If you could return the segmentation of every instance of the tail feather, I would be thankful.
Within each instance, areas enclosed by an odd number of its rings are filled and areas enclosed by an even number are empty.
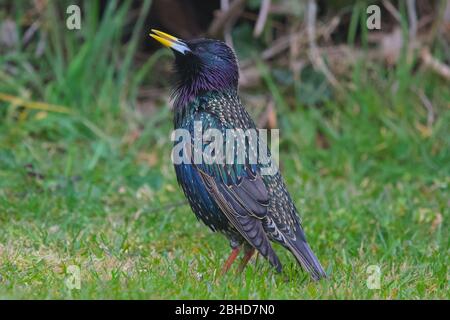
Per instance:
[[[311,249],[306,241],[299,239],[294,243],[289,245],[290,250],[296,258],[297,260],[304,270],[311,274],[312,278],[315,280],[319,280],[326,277],[326,273],[315,255]]]
[[[253,246],[256,250],[260,252],[262,256],[266,258],[275,269],[280,273],[282,269],[282,265],[278,257],[273,249],[267,236],[262,225],[260,220],[253,217],[254,216],[237,216],[234,218],[238,221],[238,225],[242,230],[241,234],[244,236],[251,246]]]

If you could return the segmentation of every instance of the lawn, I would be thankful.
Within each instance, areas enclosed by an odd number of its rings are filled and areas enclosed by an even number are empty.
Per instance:
[[[290,101],[283,86],[270,71],[259,88],[242,94],[264,97],[268,94],[275,96],[278,125],[280,129],[280,167],[302,218],[309,241],[330,277],[315,283],[296,265],[294,258],[279,246],[274,247],[285,266],[281,274],[275,273],[263,258],[254,259],[241,275],[234,268],[223,277],[218,273],[230,250],[227,240],[223,236],[213,233],[196,219],[177,184],[170,157],[171,147],[172,115],[168,101],[171,54],[163,50],[148,55],[141,64],[136,61],[137,44],[147,28],[142,14],[137,19],[135,31],[125,47],[121,41],[122,20],[128,9],[126,2],[116,8],[112,5],[104,14],[102,24],[89,15],[97,6],[92,3],[81,34],[83,42],[73,33],[57,28],[48,30],[48,44],[42,56],[36,56],[35,46],[18,46],[0,57],[0,298],[51,299],[321,299],[448,299],[450,176],[450,85],[434,74],[405,61],[391,69],[361,60],[347,77],[350,84],[341,94],[333,94],[318,105]],[[136,99],[142,86],[158,87],[162,96],[146,104]],[[367,282],[372,276],[369,266],[377,266],[380,272],[380,288],[368,289]],[[426,122],[429,117],[420,92],[427,96],[433,108],[433,122]],[[73,270],[80,272],[80,286],[73,288]],[[19,17],[26,9],[17,4],[16,12]],[[257,118],[260,111],[252,107],[249,112]],[[49,13],[49,19],[59,19]]]

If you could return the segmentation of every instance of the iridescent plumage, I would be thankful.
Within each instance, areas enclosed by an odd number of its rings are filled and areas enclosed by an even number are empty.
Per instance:
[[[175,165],[177,179],[185,194],[193,211],[200,220],[213,230],[225,234],[233,249],[242,246],[246,249],[243,265],[249,260],[255,248],[280,272],[281,263],[271,245],[270,240],[279,243],[292,252],[303,268],[309,272],[314,279],[319,279],[325,276],[325,272],[307,243],[295,206],[287,190],[280,172],[273,175],[261,175],[261,168],[271,164],[251,163],[247,161],[251,151],[247,151],[244,163],[198,163],[187,163]],[[222,133],[225,146],[226,129],[256,129],[255,124],[243,106],[238,96],[238,67],[234,53],[225,43],[216,40],[202,39],[190,41],[177,40],[177,46],[181,44],[185,46],[182,53],[174,49],[176,58],[175,69],[178,81],[174,93],[174,129],[186,129],[194,136],[194,122],[201,121],[203,132],[209,129],[217,129]],[[211,141],[203,141],[202,149],[205,149]],[[233,251],[230,264],[238,252]]]

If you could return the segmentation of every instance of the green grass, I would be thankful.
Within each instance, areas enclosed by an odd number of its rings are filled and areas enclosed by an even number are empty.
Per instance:
[[[136,97],[140,86],[164,85],[170,56],[159,52],[142,65],[132,64],[137,47],[121,45],[120,36],[129,3],[116,8],[112,2],[101,24],[92,17],[87,18],[82,41],[62,29],[50,29],[49,39],[56,39],[46,49],[44,58],[34,58],[34,47],[21,48],[0,58],[0,92],[31,101],[41,101],[69,107],[70,113],[64,113],[31,109],[35,104],[19,107],[22,103],[0,102],[0,298],[81,298],[146,299],[150,298],[281,299],[448,298],[450,167],[450,91],[448,84],[423,70],[413,71],[409,64],[403,63],[391,70],[362,61],[349,76],[353,89],[340,98],[330,98],[317,107],[288,102],[289,88],[283,87],[268,73],[263,76],[268,87],[284,107],[278,114],[281,132],[281,167],[289,189],[303,219],[309,242],[330,275],[326,280],[312,283],[283,248],[275,246],[284,266],[283,274],[275,274],[264,259],[253,260],[242,274],[235,274],[236,268],[221,278],[218,273],[230,249],[224,237],[212,233],[195,218],[178,187],[170,160],[171,113],[163,98],[147,113],[141,113],[136,106]],[[366,285],[370,264],[381,268],[381,289],[371,291]],[[69,290],[65,282],[72,264],[81,269],[81,289]],[[423,90],[434,107],[435,121],[427,126],[427,112],[413,88]],[[317,143],[317,132],[323,135],[327,148]],[[91,11],[98,10],[93,1],[87,1]],[[268,94],[265,86],[253,95]],[[17,70],[17,76],[10,75],[11,65]],[[18,17],[26,9],[17,6]],[[140,34],[139,22],[133,34]],[[439,57],[438,46],[433,53]],[[94,63],[96,72],[89,69]]]

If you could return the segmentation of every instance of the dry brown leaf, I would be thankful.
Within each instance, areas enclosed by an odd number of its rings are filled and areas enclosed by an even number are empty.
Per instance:
[[[436,216],[433,221],[431,225],[430,231],[433,232],[441,225],[443,221],[443,217],[441,213],[437,213]]]
[[[144,163],[150,166],[151,167],[155,166],[158,162],[158,157],[156,153],[154,152],[148,153],[144,152],[140,152],[137,157],[138,162]]]

